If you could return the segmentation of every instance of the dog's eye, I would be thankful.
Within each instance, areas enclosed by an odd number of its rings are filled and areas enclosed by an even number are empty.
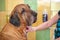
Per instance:
[[[22,7],[22,13],[21,11],[22,15],[25,11],[24,7],[23,9]]]

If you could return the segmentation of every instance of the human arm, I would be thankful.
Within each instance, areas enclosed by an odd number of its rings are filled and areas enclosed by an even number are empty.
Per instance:
[[[57,13],[54,17],[46,22],[43,23],[34,28],[34,30],[43,30],[48,28],[57,22],[58,18],[59,18]]]
[[[58,12],[54,17],[46,22],[45,22],[41,24],[36,27],[29,27],[28,25],[29,30],[28,28],[28,31],[33,31],[42,30],[46,29],[50,27],[57,22],[57,21],[59,17],[58,16]]]

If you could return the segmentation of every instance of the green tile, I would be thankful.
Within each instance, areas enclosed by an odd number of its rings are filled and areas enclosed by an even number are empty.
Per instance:
[[[0,11],[5,11],[5,0],[0,0]]]
[[[50,40],[50,29],[45,29],[47,30],[37,31],[36,34],[36,40]]]
[[[37,0],[24,0],[24,3],[29,5],[31,8],[32,9],[36,11],[37,11]]]

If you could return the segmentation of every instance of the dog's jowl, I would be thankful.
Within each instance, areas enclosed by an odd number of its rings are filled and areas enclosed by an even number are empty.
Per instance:
[[[31,9],[29,5],[25,4],[21,4],[17,5],[12,11],[9,19],[9,22],[5,25],[0,33],[0,40],[27,40],[26,35],[26,26],[31,26],[31,24],[35,23],[37,19],[37,13]]]

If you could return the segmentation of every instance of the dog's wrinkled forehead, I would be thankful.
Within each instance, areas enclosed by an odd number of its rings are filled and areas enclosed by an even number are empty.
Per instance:
[[[21,5],[17,5],[14,9],[18,12],[20,13],[26,11],[30,11],[30,6],[26,4],[19,4]]]
[[[24,8],[29,8],[31,7],[27,4],[20,4],[15,7],[17,8],[21,8],[19,7]]]

